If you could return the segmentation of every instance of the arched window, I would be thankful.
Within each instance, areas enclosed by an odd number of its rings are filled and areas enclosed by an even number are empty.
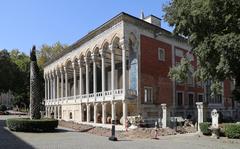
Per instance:
[[[165,61],[165,50],[161,48],[158,48],[158,60],[163,61]]]

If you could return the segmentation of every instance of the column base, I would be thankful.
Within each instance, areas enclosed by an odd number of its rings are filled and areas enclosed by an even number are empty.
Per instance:
[[[117,141],[118,140],[115,136],[111,136],[110,138],[109,136],[109,140],[112,141]]]

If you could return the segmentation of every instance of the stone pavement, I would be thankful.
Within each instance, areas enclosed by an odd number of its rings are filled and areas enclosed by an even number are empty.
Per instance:
[[[58,131],[53,133],[32,133],[12,132],[8,131],[4,126],[4,120],[10,116],[0,116],[0,148],[7,149],[17,148],[18,149],[29,149],[33,148],[50,149],[122,149],[126,148],[131,149],[175,149],[173,148],[182,149],[240,149],[240,140],[229,140],[225,138],[222,138],[218,140],[203,136],[199,137],[195,134],[191,134],[171,136],[166,136],[162,137],[158,140],[144,139],[146,140],[122,140],[115,142],[109,141],[107,137],[97,136],[85,133],[76,132],[70,129],[66,129],[62,128]]]

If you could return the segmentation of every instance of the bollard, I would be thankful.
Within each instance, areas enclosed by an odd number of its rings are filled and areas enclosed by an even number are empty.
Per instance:
[[[177,133],[177,117],[175,120],[175,130]]]
[[[115,120],[112,120],[112,131],[111,129],[112,134],[110,138],[109,136],[109,140],[112,141],[117,141],[117,138],[115,136]]]
[[[153,140],[154,139],[158,139],[156,140],[160,139],[158,137],[158,122],[156,120],[155,125],[155,132]]]
[[[126,119],[125,122],[125,127],[127,133],[128,131],[128,129],[129,125],[128,127],[129,123],[128,119]]]

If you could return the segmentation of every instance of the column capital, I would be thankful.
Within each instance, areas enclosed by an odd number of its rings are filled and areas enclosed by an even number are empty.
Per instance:
[[[72,62],[72,68],[75,69],[75,64],[76,63]]]
[[[111,53],[115,53],[115,50],[112,44],[110,46],[109,44],[109,48],[111,52]]]
[[[62,76],[63,73],[63,69],[61,68],[60,67],[59,71]]]
[[[50,72],[46,74],[47,78],[50,79],[51,79],[51,73]]]
[[[126,40],[123,38],[125,37],[121,38],[119,42],[120,46],[127,45],[127,40]]]
[[[94,63],[95,61],[96,63],[97,56],[94,52],[93,54],[92,52],[91,57]]]
[[[82,67],[83,62],[79,59],[78,62],[79,67]]]
[[[101,56],[101,58],[105,58],[106,54],[105,50],[101,49],[100,48],[99,52]]]
[[[113,101],[111,101],[111,104],[116,105],[117,102]]]
[[[196,102],[197,108],[198,109],[202,109],[203,107],[203,102]]]
[[[56,69],[55,71],[55,75],[58,76],[58,70]]]
[[[64,71],[66,72],[67,71],[67,67],[65,65],[64,67]]]
[[[122,100],[122,103],[128,103],[128,101],[126,100]]]
[[[105,102],[101,102],[101,104],[105,106],[107,103]]]
[[[89,63],[89,57],[85,56],[87,57],[84,57],[84,60],[87,66]]]
[[[55,76],[55,70],[51,73],[51,77],[54,78]]]
[[[163,103],[164,104],[161,104],[162,109],[167,109],[167,104]]]

